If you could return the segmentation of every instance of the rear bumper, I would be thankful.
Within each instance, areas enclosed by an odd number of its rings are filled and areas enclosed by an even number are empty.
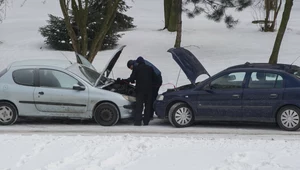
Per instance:
[[[166,114],[166,103],[162,101],[157,101],[157,99],[154,103],[153,108],[154,106],[155,113],[158,117],[159,118],[163,119],[166,118],[167,114],[166,116],[167,112]]]

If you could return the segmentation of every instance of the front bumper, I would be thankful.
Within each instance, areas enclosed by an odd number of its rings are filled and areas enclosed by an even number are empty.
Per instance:
[[[119,107],[121,115],[121,119],[132,118],[134,117],[134,113],[136,104],[134,101],[133,103],[126,105],[121,106],[123,107]]]
[[[153,108],[154,106],[155,114],[159,117],[157,118],[161,118],[163,119],[167,117],[166,108],[166,104],[165,102],[156,100],[154,103]]]

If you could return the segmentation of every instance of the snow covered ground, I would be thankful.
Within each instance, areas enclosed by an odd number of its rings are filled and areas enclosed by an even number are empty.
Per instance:
[[[50,125],[48,121],[34,122],[18,122],[15,126],[0,127],[0,169],[7,170],[57,170],[61,169],[96,170],[109,170],[168,169],[177,170],[181,169],[242,170],[279,170],[283,169],[294,170],[300,170],[300,165],[298,161],[300,154],[300,132],[285,132],[273,125],[265,125],[199,124],[193,127],[178,129],[171,127],[167,122],[156,120],[151,122],[149,127],[134,128],[131,123],[122,122],[113,127],[102,127],[90,122],[82,124],[78,121],[65,123],[57,122]],[[192,19],[183,18],[183,35],[182,45],[193,52],[206,68],[210,74],[214,74],[231,65],[248,62],[267,62],[272,49],[276,33],[262,33],[258,31],[258,27],[252,24],[254,12],[250,8],[244,12],[235,14],[240,21],[236,28],[231,30],[226,29],[224,23],[215,23],[202,16]],[[166,83],[175,84],[179,68],[166,51],[173,46],[176,34],[157,30],[164,26],[163,15],[163,0],[128,0],[128,4],[133,6],[127,13],[135,18],[136,29],[125,32],[123,38],[119,40],[119,45],[127,45],[113,71],[115,77],[126,77],[131,73],[126,67],[127,60],[141,55],[155,64],[162,70],[165,85],[161,88],[160,93],[173,86]],[[5,67],[11,62],[31,58],[55,58],[64,59],[64,55],[74,62],[74,53],[50,50],[43,42],[44,40],[38,31],[38,28],[45,25],[49,13],[62,16],[58,1],[50,0],[34,0],[28,1],[21,7],[24,0],[14,0],[9,7],[6,18],[0,26],[0,69]],[[290,20],[280,53],[279,62],[292,63],[300,54],[300,1],[296,0],[294,5]],[[107,50],[99,53],[93,64],[101,70],[115,50]],[[189,83],[182,72],[178,84],[179,85]],[[300,66],[300,59],[294,63]]]

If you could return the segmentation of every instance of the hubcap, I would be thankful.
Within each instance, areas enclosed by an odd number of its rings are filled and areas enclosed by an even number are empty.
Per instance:
[[[112,111],[108,109],[104,109],[104,111],[103,109],[100,115],[100,118],[105,121],[110,121],[113,117]]]
[[[192,119],[192,114],[190,109],[186,107],[181,107],[183,108],[180,108],[176,111],[175,116],[175,120],[178,124],[183,125],[187,125]]]
[[[13,111],[11,110],[12,109],[6,106],[1,106],[0,109],[0,120],[2,123],[6,123],[12,120],[13,116]]]
[[[299,123],[299,116],[295,110],[293,110],[289,109],[289,110],[284,111],[281,116],[281,121],[283,125],[287,128],[292,128],[296,127]]]

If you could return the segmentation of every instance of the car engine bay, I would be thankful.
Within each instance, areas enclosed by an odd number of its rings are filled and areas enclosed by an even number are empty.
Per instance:
[[[135,86],[131,85],[130,83],[120,79],[115,80],[113,79],[108,79],[105,83],[101,88],[114,92],[121,94],[122,94],[134,97],[136,96],[135,90]]]

